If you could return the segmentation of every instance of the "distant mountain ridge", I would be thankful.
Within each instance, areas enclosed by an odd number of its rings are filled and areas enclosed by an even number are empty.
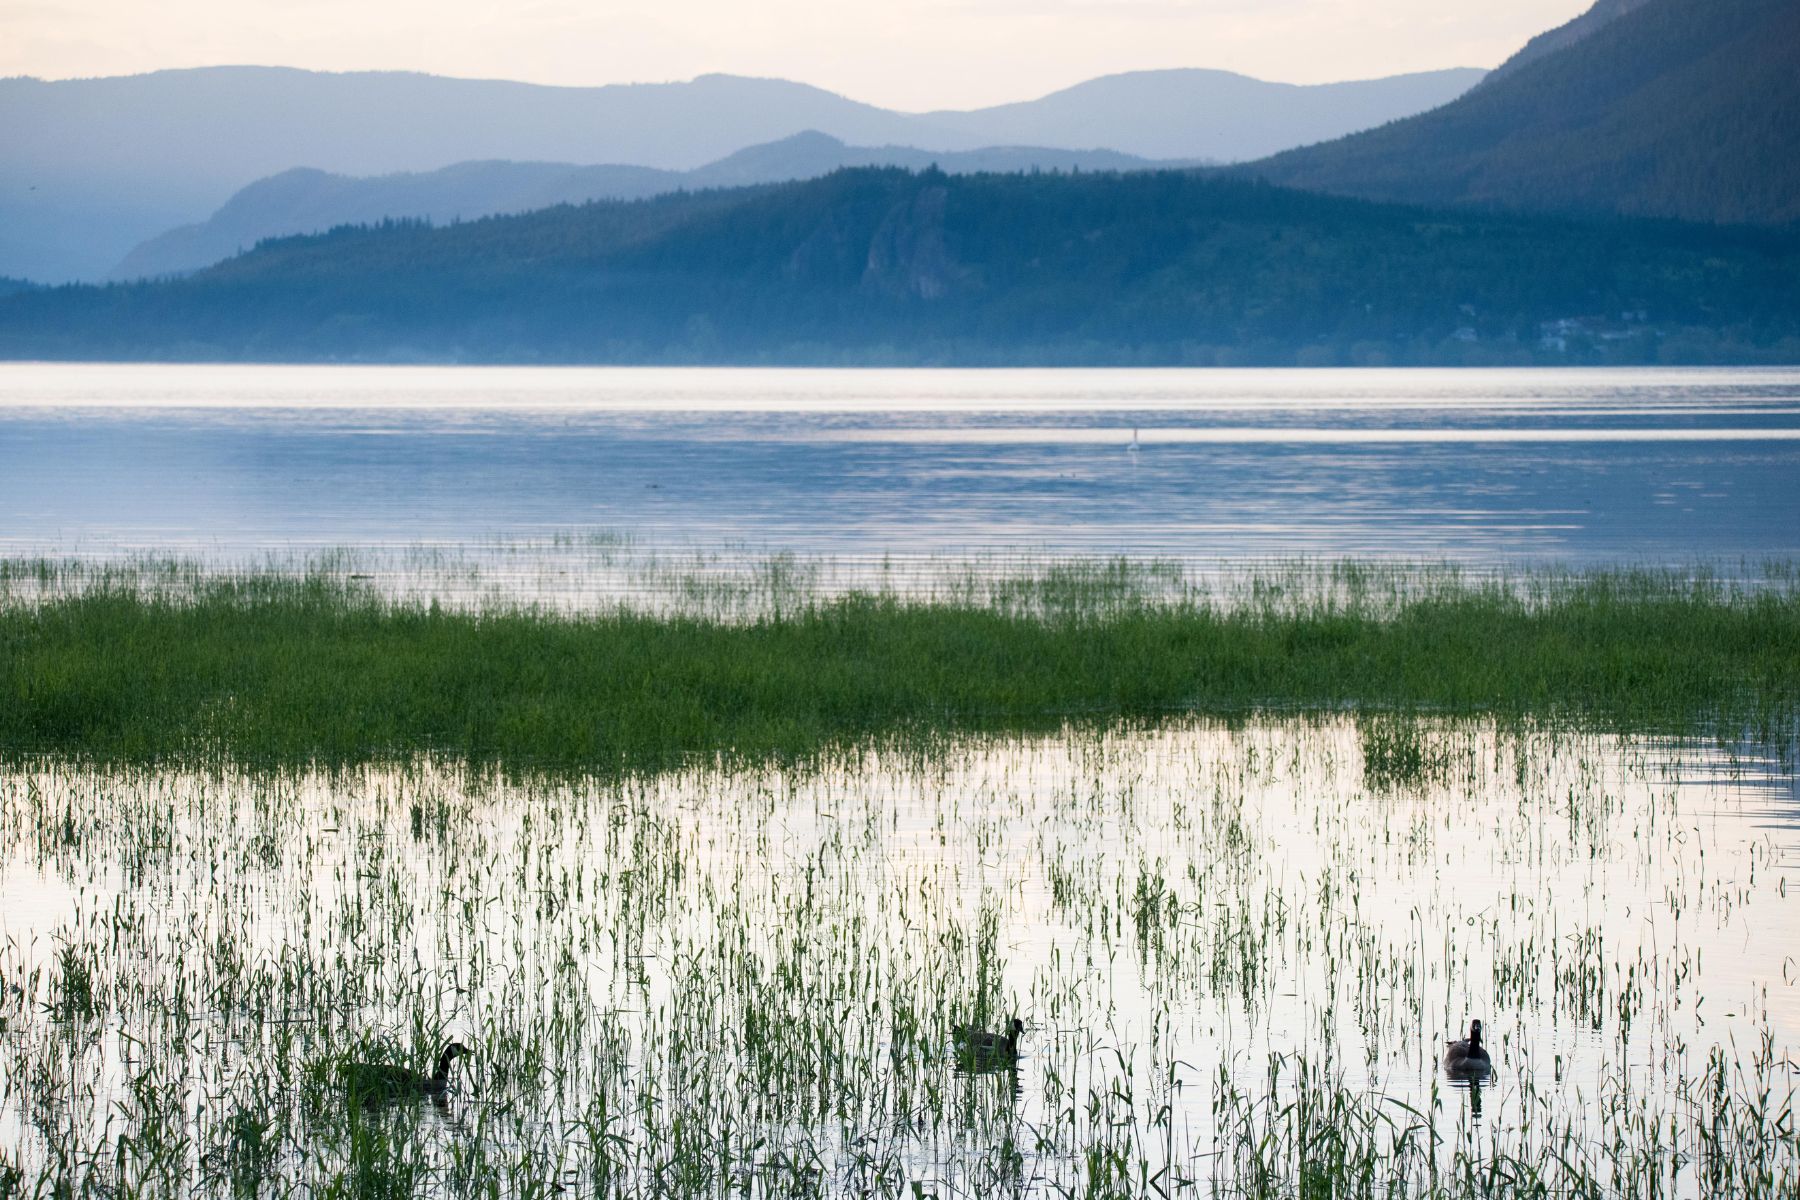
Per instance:
[[[1104,149],[1151,158],[1236,160],[1253,158],[1434,107],[1475,85],[1482,72],[1454,70],[1311,88],[1263,83],[1222,72],[1154,72],[1101,79],[1023,104],[959,113],[902,114],[788,81],[709,74],[688,82],[567,88],[389,72],[326,74],[282,68],[220,67],[87,80],[0,79],[0,273],[50,282],[100,278],[137,244],[176,226],[203,221],[249,183],[299,166],[349,176],[426,172],[465,162],[610,163],[689,171],[740,150],[814,129],[853,146],[906,146],[940,152],[1024,144],[1071,150]]]
[[[948,173],[1091,170],[1126,171],[1173,165],[1108,151],[1077,151],[1028,147],[998,147],[969,151],[929,151],[897,146],[855,147],[817,131],[806,131],[770,144],[751,147],[689,172],[642,167],[502,162],[461,163],[430,172],[354,178],[301,167],[260,180],[239,191],[207,221],[170,230],[135,247],[109,275],[116,280],[162,277],[203,268],[273,237],[322,232],[339,225],[372,223],[389,218],[421,218],[438,224],[602,199],[636,199],[675,191],[812,178],[846,166],[938,167]]]
[[[1190,68],[1133,72],[1100,77],[1033,100],[965,112],[938,111],[922,114],[921,120],[987,144],[1084,148],[1101,147],[1150,158],[1233,162],[1258,158],[1279,148],[1309,144],[1434,108],[1464,93],[1486,77],[1482,70],[1463,68],[1371,80],[1309,85],[1271,83],[1226,71]]]
[[[1800,3],[1795,0],[1600,0],[1583,35],[1534,53],[1440,109],[1321,145],[1292,150],[1240,169],[1279,184],[1369,199],[1577,213],[1610,213],[1726,223],[1783,224],[1800,221]]]

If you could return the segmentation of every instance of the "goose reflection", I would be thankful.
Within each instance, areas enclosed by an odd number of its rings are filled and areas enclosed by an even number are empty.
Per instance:
[[[1015,1016],[1003,1033],[990,1032],[972,1024],[955,1027],[952,1032],[954,1044],[953,1067],[956,1074],[966,1077],[1005,1075],[1011,1099],[1016,1103],[1022,1094],[1018,1075],[1019,1043],[1024,1033],[1024,1023]]]
[[[1015,1106],[1022,1097],[1022,1089],[1017,1060],[1002,1062],[973,1062],[960,1057],[953,1065],[953,1071],[957,1076],[970,1079],[989,1076],[1004,1079],[1009,1101]]]

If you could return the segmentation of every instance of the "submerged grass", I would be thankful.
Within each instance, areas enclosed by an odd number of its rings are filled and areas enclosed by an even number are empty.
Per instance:
[[[15,760],[47,755],[104,763],[358,764],[432,753],[526,769],[645,772],[716,759],[749,763],[817,758],[852,746],[970,732],[1019,732],[1188,712],[1228,718],[1261,711],[1489,714],[1635,732],[1704,733],[1790,745],[1800,707],[1800,591],[1791,572],[1772,572],[1753,586],[1665,572],[1601,573],[1471,581],[1447,569],[1395,602],[1360,596],[1354,565],[1331,569],[1334,587],[1308,599],[1274,571],[1229,602],[1155,595],[1128,571],[1098,566],[991,585],[981,598],[854,593],[832,597],[780,596],[747,621],[617,610],[579,615],[499,605],[469,611],[388,598],[344,573],[187,575],[181,589],[125,572],[24,602],[10,589],[0,603],[0,753]],[[12,562],[4,572],[13,580],[56,568]],[[1398,742],[1394,770],[1411,770]]]
[[[873,755],[843,770],[686,771],[650,779],[518,781],[444,762],[325,772],[83,770],[61,763],[0,772],[0,1198],[600,1197],[1205,1198],[1793,1200],[1800,1177],[1796,1056],[1792,841],[1768,837],[1767,791],[1706,747],[1426,720],[1403,736],[1425,766],[1371,777],[1367,752],[1398,737],[1345,717],[968,740],[927,761]],[[470,1046],[443,1098],[371,1097],[345,1086],[346,1062],[426,1067],[449,1039]],[[1497,1072],[1479,1085],[1451,1079],[1438,1064],[1444,1038],[1477,1013],[1490,1028]],[[972,1063],[953,1027],[1026,1022],[1018,1058]]]

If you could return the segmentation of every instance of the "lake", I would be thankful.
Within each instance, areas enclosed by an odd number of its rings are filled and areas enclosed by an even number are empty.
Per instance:
[[[0,553],[103,556],[147,550],[232,559],[345,546],[468,546],[600,533],[649,546],[756,555],[785,551],[840,560],[997,554],[1158,556],[1186,560],[1356,556],[1494,563],[1729,565],[1800,554],[1800,371],[807,371],[0,365]]]
[[[1788,747],[1537,723],[1338,711],[1070,725],[1048,735],[947,736],[928,750],[876,746],[810,766],[704,764],[635,779],[546,777],[431,758],[352,769],[259,772],[219,763],[134,770],[43,758],[0,765],[0,1193],[95,1195],[1199,1196],[1417,1194],[1791,1197],[1800,1171],[1800,779]],[[695,578],[770,573],[797,588],[908,587],[1086,555],[1167,561],[1186,581],[1304,558],[1450,562],[1468,571],[1651,565],[1777,581],[1800,556],[1800,371],[728,371],[0,365],[0,553],[109,564],[172,555],[222,569],[324,567],[416,599],[688,603]],[[444,1098],[363,1105],[345,1092],[357,1060],[428,1068],[448,1040],[469,1044]],[[1484,1022],[1495,1069],[1471,1082],[1439,1061],[1473,1018]],[[952,1026],[1002,1027],[1023,1020],[1017,1056],[971,1054]],[[0,600],[31,603],[28,572]]]

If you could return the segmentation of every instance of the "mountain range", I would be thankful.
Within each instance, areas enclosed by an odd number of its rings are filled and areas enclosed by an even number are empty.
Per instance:
[[[1793,0],[1602,0],[1587,16],[1533,44],[1481,85],[1441,108],[1328,143],[1289,151],[1243,169],[1279,184],[1371,199],[1577,213],[1603,213],[1715,222],[1780,224],[1800,221],[1800,4]]]
[[[814,130],[855,146],[901,146],[941,152],[1020,144],[1067,150],[1103,149],[1151,159],[1241,161],[1432,108],[1468,90],[1484,73],[1461,69],[1302,88],[1208,70],[1142,72],[1097,80],[1030,102],[964,112],[900,113],[857,102],[814,87],[778,80],[709,75],[688,82],[572,88],[382,72],[332,74],[268,67],[220,67],[84,80],[0,79],[0,273],[48,282],[103,278],[137,244],[173,228],[204,221],[243,187],[296,166],[359,177],[430,171],[474,161],[629,165],[669,171],[692,170],[744,149]]]
[[[1249,164],[1214,168],[1105,170],[972,173],[849,165],[803,181],[668,190],[646,199],[587,201],[445,224],[388,218],[312,236],[279,237],[183,278],[110,287],[0,288],[0,357],[410,361],[805,363],[1672,363],[1800,362],[1800,5],[1793,0],[1600,0],[1588,15],[1527,47],[1488,81],[1433,111]],[[772,143],[682,176],[726,185],[873,151],[819,134]],[[542,164],[461,166],[495,198],[552,199],[585,169]],[[411,182],[280,176],[294,213],[367,193],[389,208]],[[663,190],[676,168],[642,168],[623,185]],[[429,178],[435,196],[456,191],[457,171]]]
[[[937,167],[949,173],[1055,171],[1123,171],[1174,165],[1115,152],[1006,147],[969,151],[929,151],[900,146],[854,147],[814,130],[773,143],[752,147],[688,172],[645,167],[505,162],[465,162],[434,171],[357,178],[301,167],[258,181],[238,192],[208,221],[171,230],[136,246],[110,274],[118,281],[181,274],[218,262],[271,237],[321,232],[340,225],[373,223],[391,217],[418,217],[438,224],[602,199],[633,199],[673,192],[812,178],[848,166]]]

